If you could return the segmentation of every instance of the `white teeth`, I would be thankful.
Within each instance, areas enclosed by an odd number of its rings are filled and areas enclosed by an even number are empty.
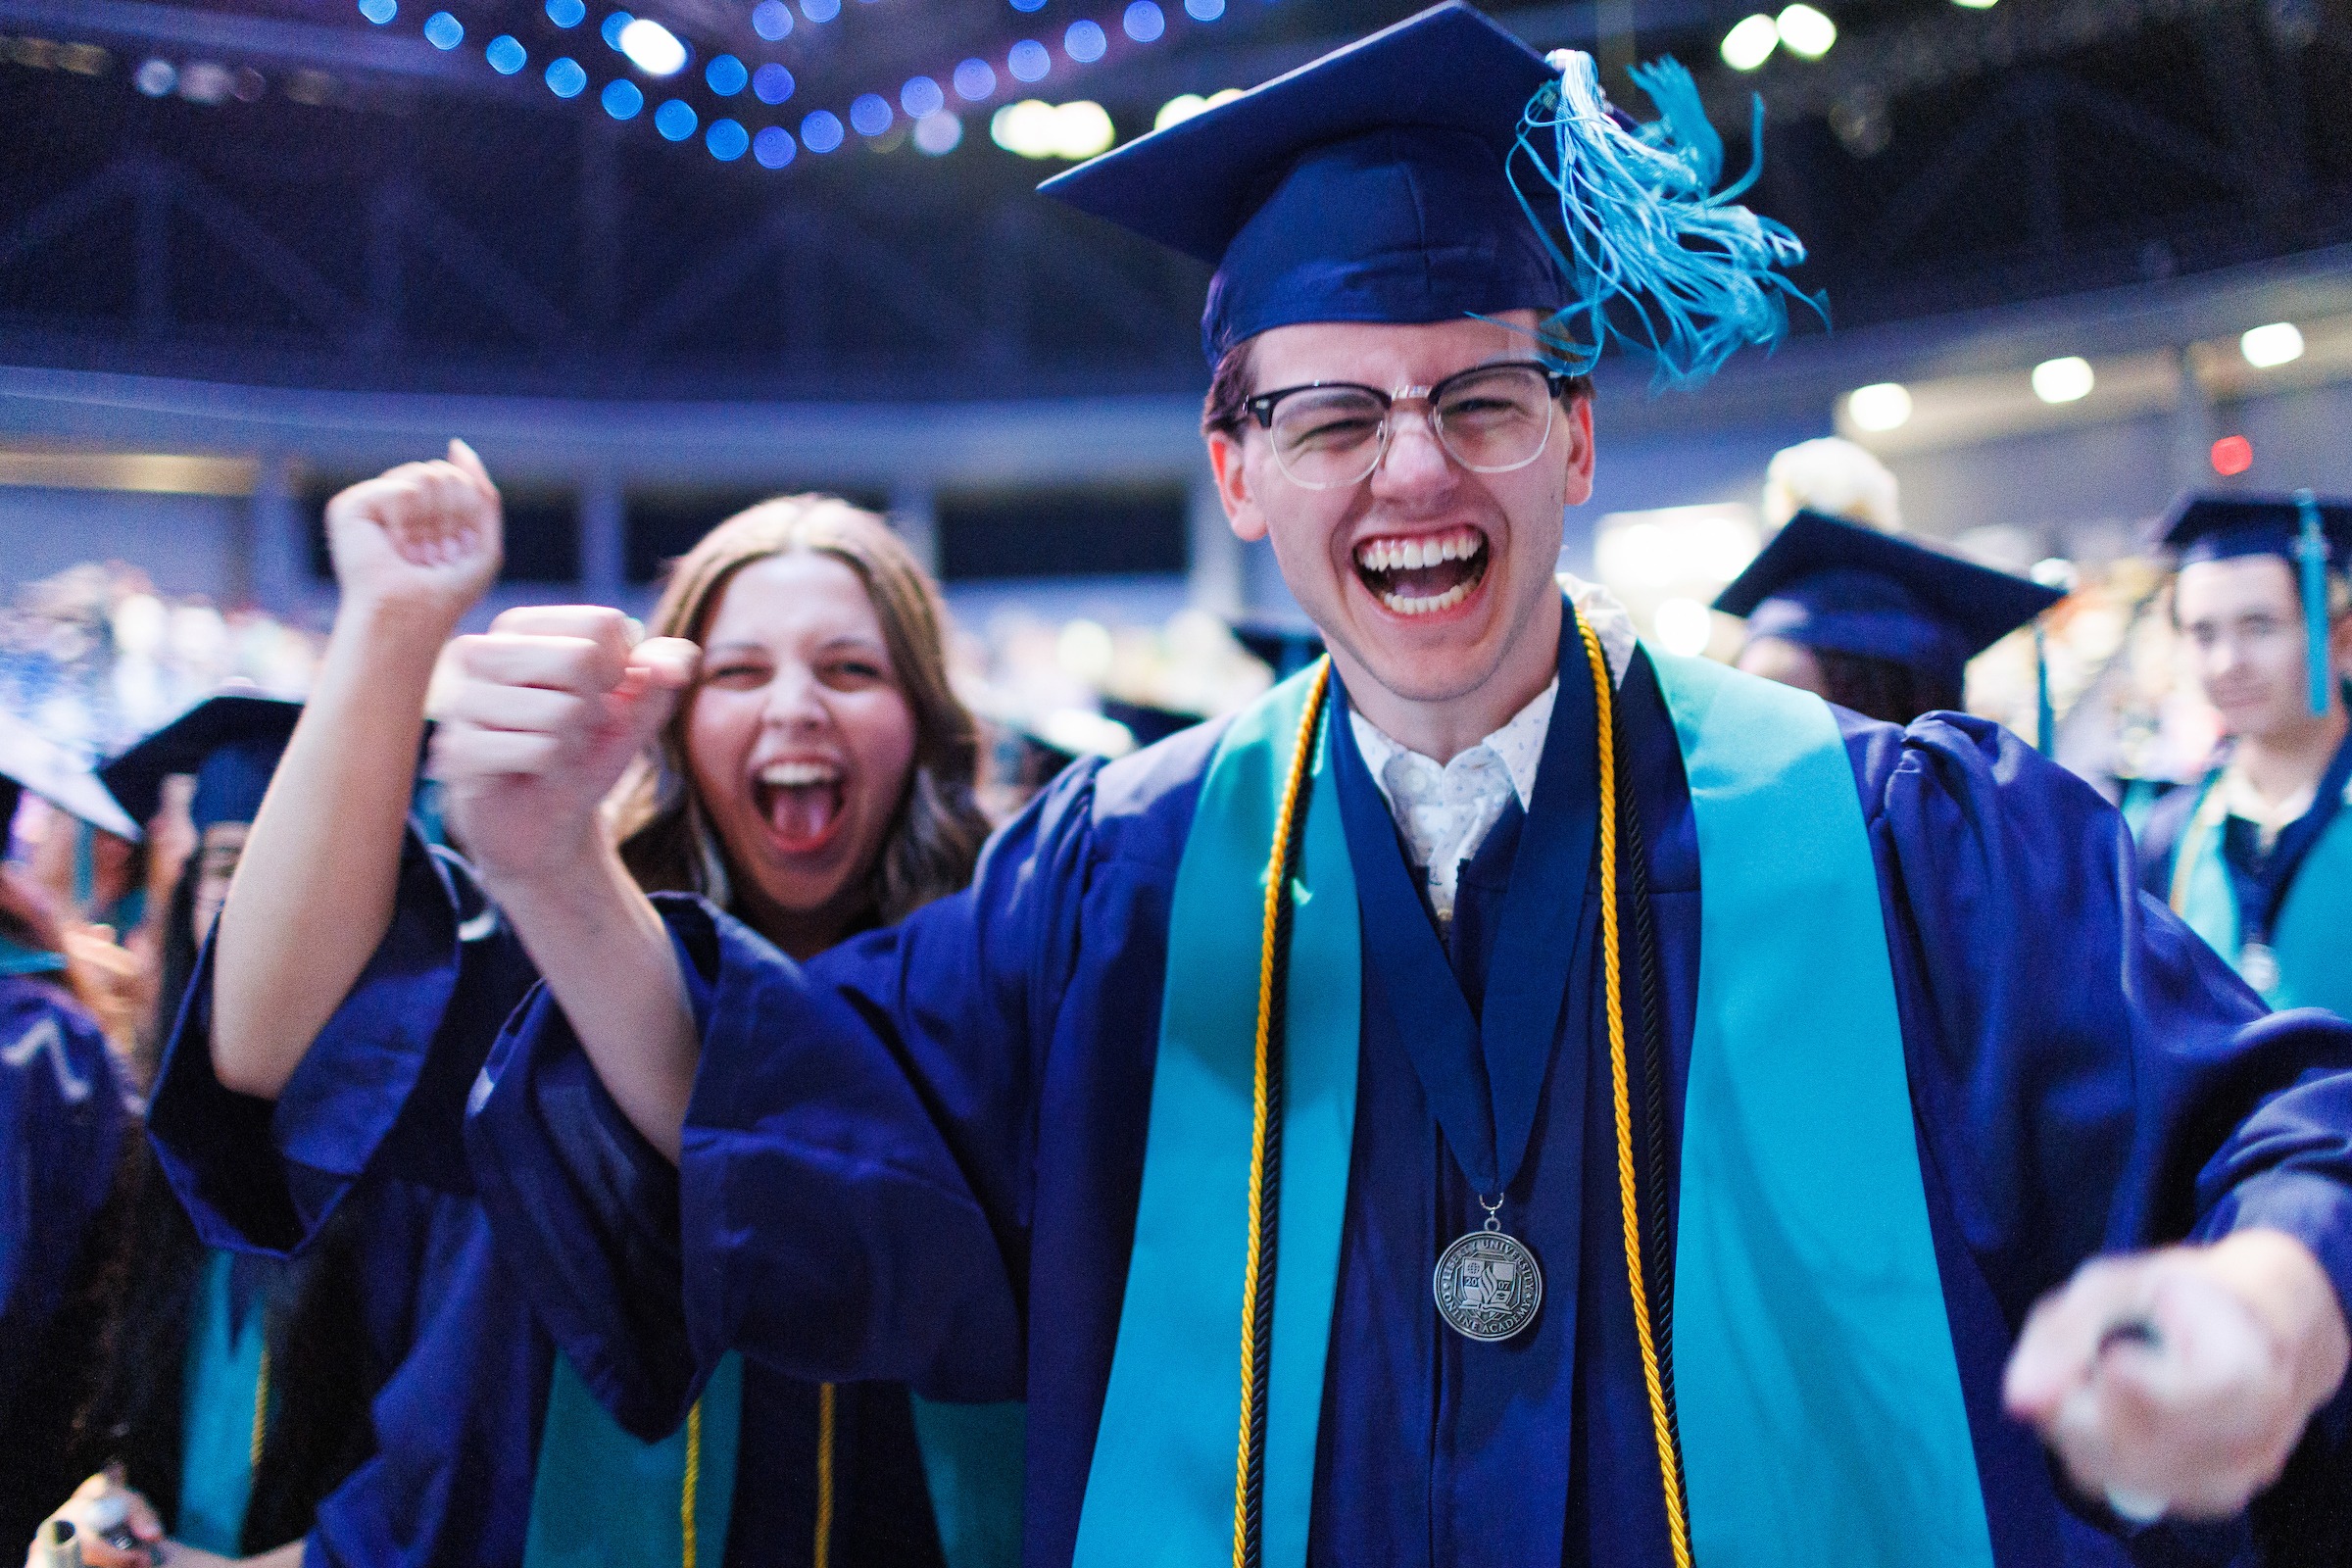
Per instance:
[[[1395,612],[1406,615],[1418,615],[1441,612],[1460,603],[1469,595],[1472,585],[1468,583],[1458,583],[1442,594],[1424,598],[1407,598],[1388,591],[1379,596],[1384,604]]]
[[[1472,559],[1484,549],[1484,539],[1476,530],[1464,528],[1440,536],[1405,540],[1386,539],[1368,541],[1356,550],[1356,561],[1363,569],[1375,571],[1390,571],[1433,566],[1444,562]]]
[[[830,763],[810,761],[793,761],[770,764],[760,772],[760,783],[780,787],[796,787],[831,783],[839,779],[839,769]]]

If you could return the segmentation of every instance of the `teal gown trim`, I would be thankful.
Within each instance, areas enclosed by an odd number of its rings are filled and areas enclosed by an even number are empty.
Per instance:
[[[1698,1560],[1755,1568],[1991,1566],[1989,1535],[1934,1250],[1874,864],[1852,771],[1833,716],[1818,699],[1700,662],[1653,657],[1686,760],[1703,865],[1699,994],[1684,1130],[1675,1343],[1682,1438]],[[1308,677],[1300,675],[1236,717],[1212,760],[1179,870],[1134,1254],[1078,1533],[1078,1568],[1230,1560],[1240,1396],[1239,1354],[1263,867]],[[1361,991],[1359,912],[1340,816],[1324,723],[1294,918],[1281,1222],[1261,1543],[1268,1568],[1302,1565],[1351,1139]]]
[[[2280,905],[2270,947],[2277,963],[2277,982],[2254,988],[2274,1009],[2319,1005],[2345,1017],[2352,1014],[2352,801],[2330,819],[2304,857]],[[2180,912],[2189,925],[2236,968],[2243,955],[2238,904],[2225,860],[2223,823],[2207,818],[2214,811],[2219,773],[2207,778],[2181,838],[2180,853],[2191,856]]]
[[[172,1535],[183,1544],[229,1557],[240,1556],[243,1526],[254,1484],[253,1449],[254,1416],[267,1339],[267,1311],[258,1296],[237,1324],[231,1301],[232,1253],[213,1248],[203,1269],[185,1361],[182,1408],[182,1457],[178,1508]]]
[[[1232,1560],[1256,1016],[1266,862],[1312,668],[1236,715],[1212,758],[1178,871],[1136,1237],[1104,1402],[1078,1529],[1075,1568],[1196,1568]],[[1295,895],[1282,1139],[1284,1151],[1262,1509],[1262,1558],[1268,1566],[1304,1563],[1315,1454],[1353,1129],[1361,985],[1356,895],[1330,759],[1328,712],[1320,732]]]
[[[1991,1567],[1989,1533],[1930,1226],[1880,893],[1857,786],[1835,719],[1819,698],[1703,662],[1652,655],[1685,760],[1702,864],[1700,964],[1683,1136],[1674,1311],[1675,1373],[1695,1560],[1750,1568]]]
[[[1027,1405],[1021,1401],[976,1404],[940,1403],[914,1396],[910,1406],[946,1568],[1017,1568],[1021,1561]]]
[[[531,1499],[523,1568],[679,1568],[685,1561],[682,1505],[687,1446],[685,1426],[653,1444],[642,1443],[620,1428],[590,1392],[567,1358],[556,1356]],[[714,1568],[723,1561],[734,1489],[743,1389],[742,1356],[732,1352],[721,1358],[702,1393],[701,1463],[696,1502],[696,1568]]]

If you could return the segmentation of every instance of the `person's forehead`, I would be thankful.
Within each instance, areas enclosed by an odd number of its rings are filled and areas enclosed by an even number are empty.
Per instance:
[[[2247,555],[2188,564],[2180,568],[2174,593],[2182,618],[2272,612],[2292,615],[2301,612],[2294,568],[2283,559],[2268,555]]]
[[[713,647],[731,643],[771,646],[846,637],[878,640],[881,636],[880,617],[858,574],[844,562],[823,553],[801,551],[762,559],[745,565],[730,578],[713,612],[704,641]]]
[[[1493,319],[1465,318],[1431,323],[1319,322],[1274,327],[1251,340],[1251,371],[1258,390],[1317,380],[1349,380],[1377,386],[1425,384],[1446,373],[1494,358],[1537,358],[1534,311],[1517,311]]]

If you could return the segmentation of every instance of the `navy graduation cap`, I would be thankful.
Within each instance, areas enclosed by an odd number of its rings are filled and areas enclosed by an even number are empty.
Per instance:
[[[1818,513],[1801,510],[1713,604],[1716,610],[1747,618],[1750,637],[1777,637],[1812,648],[1901,662],[1955,690],[1961,683],[1967,662],[1999,638],[2033,620],[2065,596],[2063,592]]]
[[[1045,181],[1042,192],[1216,267],[1201,324],[1211,366],[1246,339],[1278,325],[1330,321],[1419,323],[1530,308],[1545,314],[1541,353],[1566,374],[1589,371],[1611,334],[1652,352],[1664,382],[1702,380],[1741,343],[1773,343],[1786,331],[1786,299],[1796,291],[1777,270],[1802,260],[1804,249],[1789,230],[1729,202],[1754,175],[1717,192],[1723,150],[1687,70],[1667,59],[1634,73],[1664,118],[1639,126],[1607,105],[1591,56],[1567,49],[1544,58],[1458,0],[1450,0],[1219,105]]]
[[[1325,651],[1321,634],[1309,623],[1242,618],[1231,623],[1230,629],[1245,649],[1272,669],[1277,679],[1286,678],[1312,663]]]
[[[125,812],[138,821],[150,821],[160,808],[166,778],[192,773],[197,782],[189,812],[198,831],[219,821],[252,821],[304,705],[253,694],[229,693],[205,700],[102,766],[98,775]]]
[[[24,792],[38,795],[60,808],[99,828],[135,842],[144,836],[139,823],[124,813],[88,766],[12,712],[0,712],[0,856],[5,856],[10,827]]]
[[[2262,555],[2280,557],[2296,567],[2307,635],[2310,710],[2316,716],[2328,712],[2330,685],[2327,574],[2331,569],[2341,575],[2352,569],[2352,500],[2319,497],[2306,489],[2290,495],[2189,495],[2178,502],[2161,528],[2160,543],[2175,553],[2178,565]]]

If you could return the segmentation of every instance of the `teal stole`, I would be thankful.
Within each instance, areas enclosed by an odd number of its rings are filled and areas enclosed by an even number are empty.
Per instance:
[[[1836,722],[1819,699],[1703,662],[1653,656],[1686,762],[1702,858],[1701,959],[1683,1144],[1673,1363],[1695,1555],[1700,1565],[1990,1568],[1991,1544],[1933,1244],[1875,869],[1856,785]],[[1284,683],[1235,718],[1212,759],[1177,877],[1136,1240],[1078,1538],[1078,1568],[1221,1563],[1232,1560],[1256,991],[1265,861],[1310,673]],[[1361,983],[1357,900],[1338,811],[1328,718],[1319,736],[1292,926],[1279,1250],[1261,1514],[1263,1562],[1278,1568],[1303,1563],[1352,1130]]]
[[[2352,803],[2346,803],[2306,853],[2280,905],[2269,947],[2277,964],[2274,982],[2254,987],[2272,1008],[2319,1006],[2352,1017]],[[2172,907],[2235,968],[2241,966],[2243,942],[2237,905],[2223,852],[2224,799],[2217,774],[2207,779],[2179,847],[2172,886]],[[2257,970],[2249,979],[2268,979]]]
[[[0,976],[28,976],[64,972],[68,967],[68,961],[62,954],[48,950],[26,946],[0,934]]]
[[[181,1475],[173,1538],[189,1545],[233,1558],[242,1555],[241,1537],[253,1487],[256,1441],[267,1420],[264,1367],[267,1350],[266,1298],[258,1294],[239,1324],[232,1309],[230,1276],[235,1260],[230,1251],[210,1250],[203,1266],[184,1362],[181,1409]]]
[[[735,1479],[742,1394],[742,1359],[736,1352],[720,1359],[685,1426],[657,1443],[642,1443],[623,1430],[595,1398],[566,1357],[557,1354],[534,1481],[524,1553],[524,1568],[710,1568],[722,1561]],[[699,1463],[689,1467],[690,1431],[696,1454]],[[690,1510],[686,1502],[690,1475],[695,1488]]]

